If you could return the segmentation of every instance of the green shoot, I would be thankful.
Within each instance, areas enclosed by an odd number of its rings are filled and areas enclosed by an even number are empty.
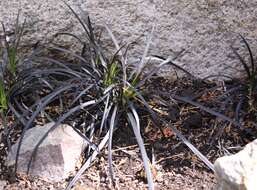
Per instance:
[[[115,80],[119,71],[118,65],[117,61],[115,61],[111,63],[107,71],[106,70],[106,74],[104,78],[105,78],[104,81],[104,85],[105,87],[109,87],[111,85],[115,83]]]
[[[4,34],[4,45],[7,52],[8,58],[7,68],[9,72],[10,72],[12,76],[16,76],[17,68],[18,60],[19,62],[18,55],[18,46],[19,48],[21,38],[24,32],[25,24],[26,24],[26,20],[25,19],[21,27],[19,24],[19,21],[20,13],[19,11],[16,19],[16,23],[14,33],[14,38],[9,41],[7,41],[7,36],[8,38],[4,24],[2,22],[2,26]]]
[[[7,102],[7,96],[5,90],[4,83],[1,79],[0,82],[0,111],[2,115],[5,115],[6,112],[8,107]]]
[[[8,55],[9,64],[8,65],[8,69],[14,77],[16,75],[17,65],[17,53],[16,48],[15,48],[11,46],[12,47],[8,47],[7,49]]]
[[[3,39],[3,46],[0,51],[0,54],[2,58],[1,63],[1,70],[0,89],[0,110],[1,118],[3,122],[3,125],[6,126],[8,108],[9,91],[15,82],[17,74],[18,54],[18,49],[20,42],[20,40],[23,34],[25,24],[25,20],[21,28],[19,25],[19,11],[16,20],[16,22],[13,39],[8,40],[7,38],[9,37],[6,31],[4,24],[2,23],[4,41]]]

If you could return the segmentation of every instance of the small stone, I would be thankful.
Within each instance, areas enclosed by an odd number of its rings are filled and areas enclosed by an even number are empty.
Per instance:
[[[81,185],[79,184],[75,186],[72,190],[94,190],[94,188],[92,188],[86,185]]]
[[[4,190],[6,185],[7,185],[7,181],[1,180],[0,181],[0,190]]]
[[[256,190],[257,186],[257,140],[254,141],[246,145],[246,147],[241,151],[236,154],[229,156],[225,156],[217,159],[214,164],[217,181],[221,190]]]
[[[193,128],[201,128],[202,126],[202,117],[200,113],[195,113],[191,114],[183,123],[183,126],[186,128],[192,129]]]
[[[78,162],[84,147],[85,147],[85,141],[77,132],[76,133],[70,125],[62,124],[48,134],[48,135],[38,148],[35,158],[28,173],[32,176],[39,177],[47,181],[59,181],[64,179],[68,177],[70,172],[73,172]],[[33,149],[46,132],[55,124],[53,123],[49,123],[43,126],[37,126],[26,131],[25,135],[22,142],[19,156],[17,172],[23,174],[27,172],[28,164],[32,154]],[[12,167],[15,163],[15,157],[16,157],[19,140],[12,147],[8,155],[7,160],[7,165]]]
[[[170,107],[168,111],[169,117],[169,118],[172,122],[176,121],[179,117],[180,113],[178,112],[180,111],[178,107],[172,106],[174,107]]]

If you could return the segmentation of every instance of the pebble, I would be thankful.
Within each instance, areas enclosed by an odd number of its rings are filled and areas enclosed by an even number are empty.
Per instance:
[[[167,180],[166,181],[165,179],[164,184],[166,187],[169,183],[169,181]]]
[[[0,181],[0,190],[4,190],[5,186],[7,185],[7,181],[1,180]]]

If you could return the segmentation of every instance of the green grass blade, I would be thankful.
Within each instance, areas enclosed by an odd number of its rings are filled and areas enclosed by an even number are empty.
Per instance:
[[[106,24],[105,27],[114,44],[117,52],[118,54],[121,58],[122,65],[123,63],[124,65],[125,61],[123,54],[121,50],[122,49],[119,45],[117,40],[111,30]],[[127,73],[123,71],[124,74]]]
[[[1,79],[0,81],[0,112],[3,114],[7,111],[8,107],[7,95],[5,91],[5,88],[4,83]]]

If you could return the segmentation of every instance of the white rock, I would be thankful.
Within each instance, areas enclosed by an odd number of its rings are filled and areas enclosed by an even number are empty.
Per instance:
[[[74,171],[76,166],[79,162],[83,148],[85,146],[85,142],[83,138],[73,130],[71,126],[64,124],[66,125],[61,125],[51,132],[49,134],[43,142],[39,147],[35,158],[31,168],[30,169],[29,174],[33,176],[41,177],[45,180],[55,181],[59,181],[68,177],[69,173]],[[19,156],[18,165],[18,173],[25,173],[27,170],[28,163],[34,148],[44,134],[48,130],[52,127],[54,123],[49,123],[43,126],[37,126],[28,130],[25,134],[22,143]],[[8,153],[7,164],[9,166],[13,166],[15,162],[15,156],[17,153],[18,142],[12,146],[12,150]]]
[[[225,190],[256,190],[257,188],[257,140],[255,140],[247,145],[244,149],[236,154],[229,156],[225,156],[217,159],[214,164],[215,168],[215,171],[218,183],[219,183],[220,189]]]
[[[4,190],[5,186],[7,185],[7,181],[1,180],[0,181],[0,190]]]

